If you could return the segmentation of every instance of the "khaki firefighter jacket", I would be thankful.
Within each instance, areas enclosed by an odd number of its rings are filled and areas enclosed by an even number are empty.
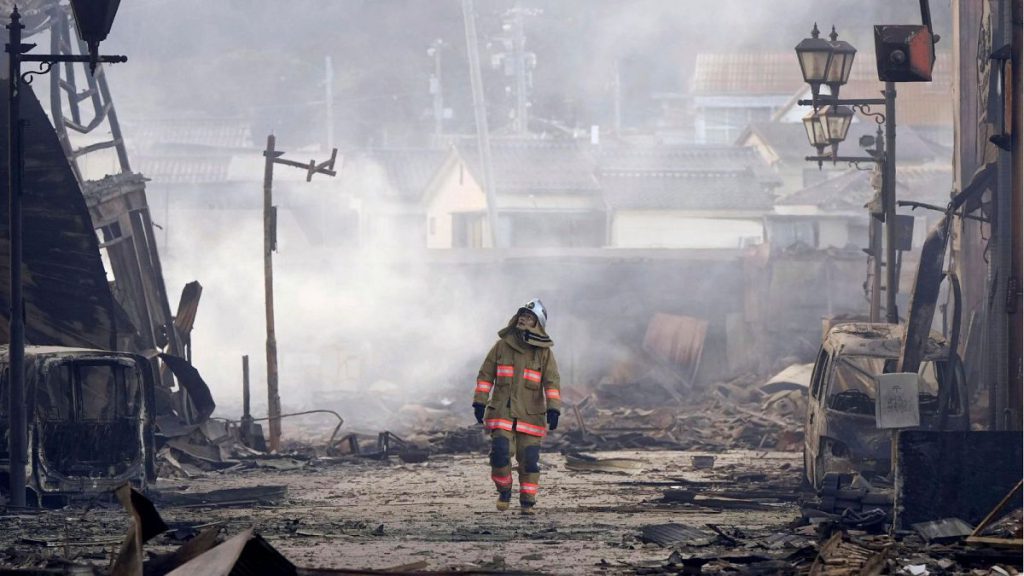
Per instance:
[[[507,327],[498,332],[500,338],[491,349],[479,370],[473,402],[487,405],[484,420],[486,430],[501,429],[511,431],[515,421],[516,431],[536,436],[544,436],[546,432],[546,411],[550,409],[561,411],[560,379],[551,341],[538,325],[539,334],[526,332],[525,342],[515,328],[516,317],[512,317]]]

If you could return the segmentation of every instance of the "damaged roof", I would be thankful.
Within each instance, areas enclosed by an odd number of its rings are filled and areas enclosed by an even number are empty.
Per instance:
[[[805,188],[781,199],[776,203],[781,206],[815,206],[824,211],[844,212],[848,211],[859,212],[875,197],[875,190],[872,184],[874,171],[851,169],[837,176]],[[944,206],[949,200],[953,182],[952,170],[949,166],[939,164],[915,166],[901,166],[897,164],[896,184],[898,200],[910,200]]]
[[[740,98],[744,99],[789,96],[794,96],[790,105],[795,105],[796,96],[802,97],[810,91],[803,80],[797,58],[792,51],[777,53],[731,53],[725,54],[705,53],[697,55],[692,82],[692,94],[699,99],[718,97]],[[953,122],[952,80],[953,66],[951,51],[937,51],[931,82],[898,83],[896,102],[896,115],[901,125],[924,126],[951,126]],[[878,79],[874,51],[863,50],[857,52],[848,83],[840,89],[841,98],[880,98],[885,85]]]
[[[415,202],[421,198],[426,188],[448,154],[446,150],[420,148],[387,149],[377,148],[356,152],[350,158],[346,158],[346,166],[365,164],[378,167],[382,171],[387,183],[386,194],[400,200]],[[358,169],[351,185],[358,185],[361,180]],[[346,175],[344,170],[340,176],[344,179]]]
[[[225,155],[184,156],[176,155],[140,155],[137,163],[141,173],[156,182],[163,184],[196,184],[219,183],[228,181],[232,157]]]
[[[801,90],[804,84],[795,54],[791,52],[784,53],[737,53],[723,54],[703,53],[697,55],[693,77],[693,94],[698,96],[738,95],[743,96],[790,95]]]
[[[614,209],[736,210],[768,210],[775,200],[770,190],[779,184],[779,179],[768,167],[754,149],[731,146],[686,145],[676,146],[612,147],[602,151],[598,174],[607,204]]]
[[[513,140],[493,140],[491,146],[491,153],[496,192],[511,194],[527,194],[537,192],[559,192],[596,193],[601,189],[595,174],[595,158],[587,143],[541,140],[517,139]],[[465,143],[455,148],[479,182],[483,183],[483,174],[476,143]]]
[[[140,120],[123,122],[125,133],[131,135],[126,138],[126,143],[134,150],[146,150],[173,145],[199,146],[208,148],[251,149],[254,145],[249,121],[239,118],[187,118],[157,119],[149,118]]]

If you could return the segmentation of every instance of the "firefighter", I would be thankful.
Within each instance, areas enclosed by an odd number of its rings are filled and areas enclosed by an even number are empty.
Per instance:
[[[522,514],[532,514],[536,503],[540,474],[539,458],[541,441],[548,429],[557,429],[561,406],[559,374],[552,348],[553,343],[546,332],[547,312],[539,298],[523,305],[498,334],[500,338],[491,348],[478,373],[473,403],[475,417],[491,435],[490,465],[492,479],[498,491],[497,507],[499,511],[508,510],[513,486],[511,459],[515,455],[519,482],[519,498]]]

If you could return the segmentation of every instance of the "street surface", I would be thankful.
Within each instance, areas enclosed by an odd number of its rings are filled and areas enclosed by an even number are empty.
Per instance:
[[[563,454],[543,454],[541,488],[536,516],[520,516],[515,498],[509,512],[496,511],[486,455],[435,455],[422,464],[371,461],[315,463],[290,471],[255,469],[160,483],[159,490],[178,488],[194,492],[261,485],[287,485],[287,500],[276,506],[212,507],[157,507],[165,521],[174,528],[222,522],[227,536],[251,526],[298,567],[381,569],[425,561],[424,570],[467,569],[527,570],[558,574],[629,573],[643,566],[662,566],[672,550],[639,541],[643,525],[675,523],[705,530],[708,523],[753,543],[789,531],[784,527],[800,515],[795,503],[761,504],[758,509],[719,509],[692,504],[661,502],[663,491],[673,486],[651,483],[724,481],[713,488],[741,492],[747,483],[729,481],[738,476],[795,488],[799,472],[799,453],[736,451],[718,454],[712,470],[694,470],[690,452],[656,451],[595,452],[599,458],[627,458],[643,461],[642,469],[619,473],[566,470]],[[0,537],[0,550],[25,555],[21,559],[65,556],[66,550],[79,560],[105,564],[116,544],[80,546],[75,543],[119,541],[128,523],[124,512],[114,506],[102,506],[85,513],[70,509],[9,516]],[[181,543],[164,534],[145,545],[148,552],[171,551]],[[714,554],[713,546],[682,548],[683,553]],[[39,541],[51,541],[50,547],[21,540],[26,534]]]

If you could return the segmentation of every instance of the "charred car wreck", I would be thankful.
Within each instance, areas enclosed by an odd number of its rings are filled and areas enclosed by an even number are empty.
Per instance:
[[[61,347],[28,346],[25,352],[25,381],[27,417],[28,459],[26,473],[27,503],[38,505],[59,505],[73,497],[111,491],[128,481],[143,490],[153,471],[153,380],[149,362],[143,357],[128,353]],[[4,440],[0,454],[0,485],[6,487],[10,469],[6,438],[10,431],[9,416],[4,406],[0,411],[0,427]],[[4,345],[0,350],[0,392],[7,394],[9,367],[8,349]]]
[[[832,327],[824,338],[811,378],[805,428],[804,461],[805,479],[813,488],[820,489],[826,472],[858,473],[868,476],[886,476],[891,470],[892,431],[876,427],[877,376],[896,371],[904,328],[898,325],[871,323],[844,323]],[[918,372],[919,382],[920,430],[969,430],[968,401],[962,363],[939,334],[932,333],[924,347]]]

